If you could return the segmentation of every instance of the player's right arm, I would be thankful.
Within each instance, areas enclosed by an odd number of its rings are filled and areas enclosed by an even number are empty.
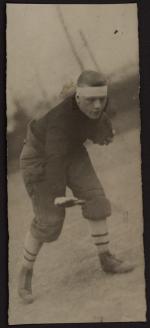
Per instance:
[[[45,175],[48,186],[49,185],[51,192],[57,192],[61,191],[61,188],[65,185],[66,173],[66,158],[68,151],[68,140],[66,132],[64,128],[57,126],[51,126],[48,130],[47,132],[45,146]]]

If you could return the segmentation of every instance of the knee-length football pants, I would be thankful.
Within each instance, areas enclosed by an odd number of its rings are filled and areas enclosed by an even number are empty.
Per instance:
[[[85,200],[85,204],[82,207],[82,213],[84,218],[91,220],[100,220],[111,215],[111,209],[109,200],[107,199],[102,186],[95,172],[88,154],[85,148],[83,147],[72,154],[68,160],[65,173],[65,179],[59,180],[59,185],[55,187],[55,192],[51,190],[51,186],[47,185],[46,177],[42,181],[38,181],[30,184],[30,192],[28,188],[30,183],[25,183],[28,192],[31,198],[35,217],[34,218],[31,224],[31,231],[34,237],[44,242],[50,242],[56,240],[60,234],[62,229],[65,216],[65,208],[54,206],[54,198],[60,196],[65,196],[66,187],[68,186],[72,191],[75,197]]]

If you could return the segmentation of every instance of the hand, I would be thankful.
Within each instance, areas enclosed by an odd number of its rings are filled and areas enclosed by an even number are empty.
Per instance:
[[[105,138],[104,143],[103,141],[103,145],[107,145],[113,141],[113,137],[114,137],[116,133],[114,129],[112,131],[112,137],[109,137]]]
[[[83,200],[81,200],[77,198],[73,197],[57,197],[56,199],[55,197],[54,204],[55,206],[70,207],[77,205],[82,205],[86,202]]]
[[[96,128],[97,129],[93,131],[93,135],[92,138],[91,138],[93,142],[102,145],[107,145],[114,140],[113,139],[113,138],[115,134],[115,131],[112,127],[111,121],[110,120],[106,113],[103,113],[103,115],[100,121],[99,120]]]

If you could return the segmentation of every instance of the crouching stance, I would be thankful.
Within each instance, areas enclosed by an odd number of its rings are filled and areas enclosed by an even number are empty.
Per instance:
[[[108,95],[107,84],[105,78],[102,74],[92,71],[84,71],[79,77],[75,94],[69,97],[50,111],[40,119],[31,121],[28,126],[27,138],[22,151],[20,163],[25,185],[32,202],[34,213],[34,218],[25,240],[23,262],[19,276],[19,283],[18,290],[20,297],[27,303],[33,302],[32,291],[32,279],[33,267],[37,256],[44,242],[51,242],[57,240],[61,232],[65,216],[65,207],[56,205],[55,200],[60,197],[65,197],[66,188],[67,186],[72,190],[74,197],[83,201],[81,204],[83,217],[88,220],[93,241],[97,248],[101,266],[105,272],[114,273],[124,273],[132,270],[133,266],[129,263],[117,259],[109,250],[109,237],[106,220],[111,214],[111,208],[110,203],[106,196],[102,186],[94,170],[88,154],[84,146],[84,142],[89,139],[98,144],[102,145],[107,144],[113,140],[113,132],[110,120],[107,115],[108,101]]]

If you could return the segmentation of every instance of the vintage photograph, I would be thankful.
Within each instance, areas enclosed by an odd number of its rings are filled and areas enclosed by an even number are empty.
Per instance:
[[[72,323],[129,322],[146,321],[146,306],[144,270],[142,185],[141,176],[141,149],[140,136],[141,130],[139,92],[140,88],[138,23],[137,4],[126,4],[7,4],[7,27],[6,32],[7,54],[7,91],[8,202],[9,256],[8,260],[9,274],[9,324]]]

